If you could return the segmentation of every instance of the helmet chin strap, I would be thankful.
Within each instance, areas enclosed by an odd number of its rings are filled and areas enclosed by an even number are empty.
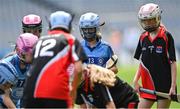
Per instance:
[[[101,36],[101,32],[99,30],[95,32],[97,33],[94,34],[95,37],[88,38],[84,36],[87,36],[83,34],[81,34],[86,41],[90,42],[96,40],[98,42],[102,37]]]
[[[156,27],[146,28],[145,29],[146,31],[151,32],[152,32],[158,29],[160,25],[160,22]]]
[[[145,29],[146,31],[151,32],[155,31],[157,28],[156,28],[152,27],[154,28],[149,28]]]
[[[86,38],[84,39],[88,42],[91,42],[95,40],[95,38]]]

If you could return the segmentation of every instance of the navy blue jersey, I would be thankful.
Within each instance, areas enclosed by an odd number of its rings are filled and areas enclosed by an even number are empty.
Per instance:
[[[85,103],[80,101],[83,100],[89,102],[91,104],[92,104],[97,107],[104,107],[107,102],[112,101],[112,97],[110,93],[108,88],[101,84],[97,84],[96,87],[92,88],[90,82],[89,83],[89,78],[85,78],[85,79],[78,88],[77,93],[76,103],[78,104]],[[88,64],[95,64],[104,67],[106,66],[106,63],[112,56],[114,54],[112,48],[111,49],[110,45],[103,41],[99,40],[94,47],[90,47],[86,41],[82,41],[81,43],[83,47],[88,58],[89,59],[85,62]],[[97,104],[97,101],[95,97],[93,97],[97,95],[96,94],[102,98],[102,102]],[[102,95],[99,95],[100,94]]]
[[[18,56],[16,55],[18,54],[14,54],[14,55],[9,56],[5,58],[0,61],[0,72],[1,80],[4,79],[2,80],[10,82],[13,85],[12,90],[10,94],[10,96],[14,103],[16,104],[18,100],[22,97],[23,91],[24,88],[23,88],[25,81],[26,77],[26,73],[29,68],[29,65],[27,65],[25,69],[20,69],[20,60]],[[0,105],[3,105],[2,99],[2,95],[0,98]],[[5,74],[5,78],[3,77]]]
[[[82,41],[81,44],[82,45],[84,50],[85,50],[86,56],[87,54],[88,60],[85,62],[89,64],[94,64],[99,65],[103,67],[107,66],[106,65],[106,63],[110,57],[114,54],[112,48],[111,49],[110,45],[103,41],[99,40],[96,45],[92,48],[90,47],[86,41]]]

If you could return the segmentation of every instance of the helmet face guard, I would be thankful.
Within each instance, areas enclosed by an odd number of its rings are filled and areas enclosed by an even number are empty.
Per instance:
[[[161,18],[157,17],[157,19],[155,18],[148,19],[140,20],[140,23],[143,29],[149,32],[155,31],[160,25],[160,20],[159,19]]]
[[[144,30],[148,31],[149,32],[155,31],[160,25],[161,19],[161,12],[159,6],[156,4],[151,3],[141,6],[141,7],[139,11],[138,16],[140,24]]]
[[[30,14],[25,16],[24,15],[22,22],[23,32],[26,33],[26,32],[31,33],[37,33],[37,32],[41,33],[42,31],[42,21],[40,17],[40,16],[32,14]]]
[[[94,13],[89,12],[89,13],[84,14],[80,17],[79,26],[80,31],[81,35],[86,41],[90,42],[99,38],[100,30],[100,26],[104,25],[104,23],[101,24],[100,21],[100,19],[98,15]]]
[[[32,27],[34,26],[31,27],[31,26],[26,27],[28,26],[24,26],[23,28],[23,32],[26,33],[37,33],[37,32],[41,33],[42,31],[42,30],[41,26]]]
[[[96,28],[95,27],[93,28],[81,28],[81,32],[82,31],[81,33],[83,34],[85,40],[89,41],[89,42],[95,39],[96,39]]]

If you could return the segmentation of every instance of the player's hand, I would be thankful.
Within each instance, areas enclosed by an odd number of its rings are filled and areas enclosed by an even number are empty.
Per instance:
[[[169,95],[175,95],[176,93],[176,88],[172,86],[171,87],[169,93]]]
[[[0,88],[2,90],[6,90],[12,87],[13,85],[8,82],[7,82],[2,85],[1,83]]]
[[[134,90],[138,93],[140,93],[139,88],[141,87],[138,82],[133,82]]]

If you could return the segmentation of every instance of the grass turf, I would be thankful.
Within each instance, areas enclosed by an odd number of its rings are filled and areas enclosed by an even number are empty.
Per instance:
[[[120,66],[119,69],[118,76],[122,79],[127,82],[131,85],[132,85],[132,82],[135,74],[138,67],[138,65],[128,65],[124,66]],[[180,74],[179,76],[180,68],[180,62],[178,63],[177,64],[177,93],[180,93]],[[172,102],[170,106],[170,108],[180,108],[180,103]],[[153,108],[156,108],[156,104],[155,105],[154,103]]]

